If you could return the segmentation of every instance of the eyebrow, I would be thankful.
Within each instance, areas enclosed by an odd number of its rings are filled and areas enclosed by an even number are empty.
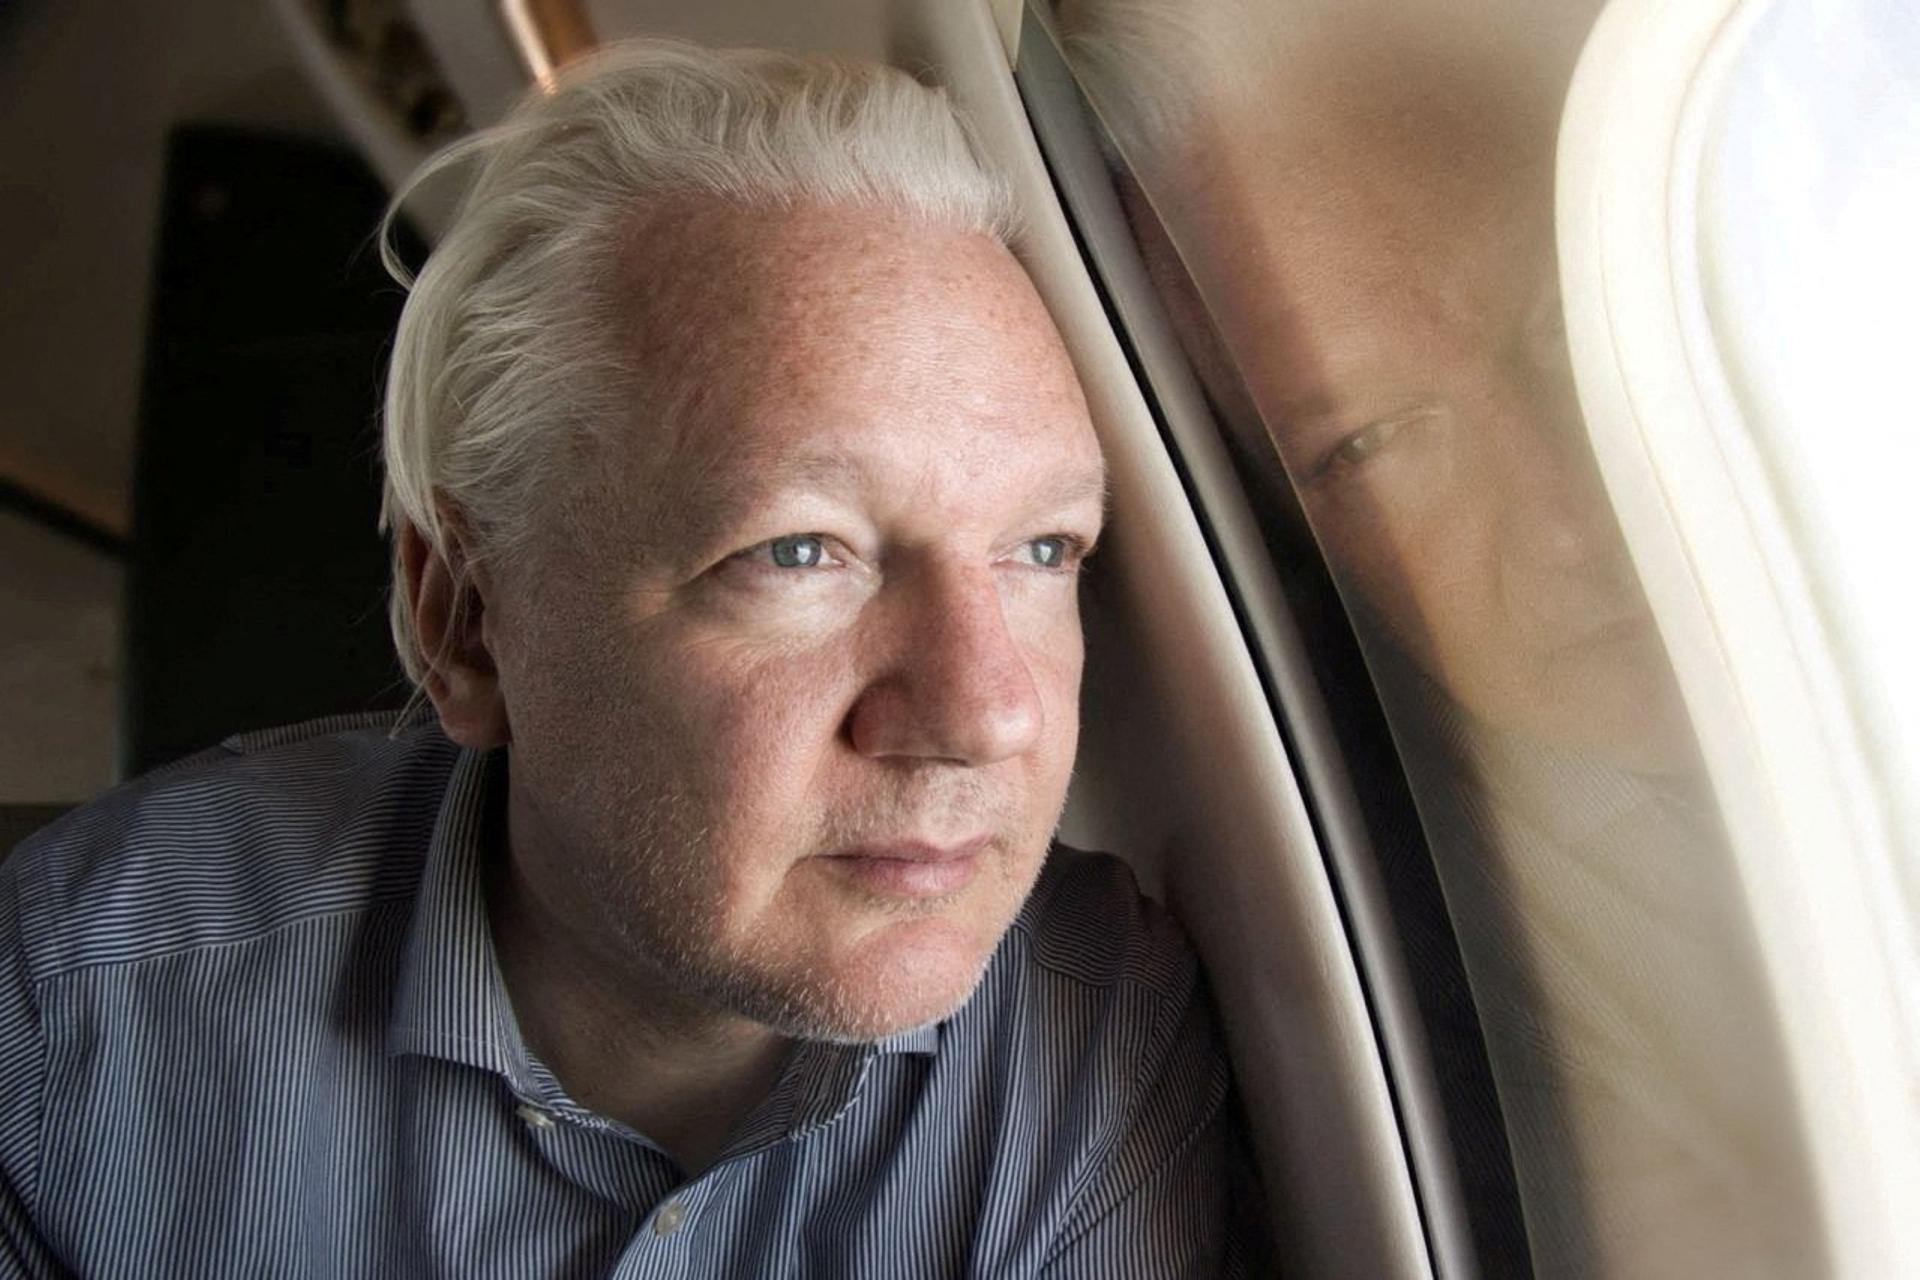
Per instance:
[[[706,466],[689,479],[674,505],[679,516],[672,530],[690,544],[704,547],[744,513],[764,504],[777,495],[802,494],[841,497],[855,490],[865,469],[854,455],[838,452],[804,454],[782,458],[767,466]],[[773,453],[777,441],[759,452]]]
[[[1281,423],[1306,419],[1316,419],[1334,416],[1340,408],[1333,396],[1325,392],[1309,392],[1294,396],[1281,398],[1272,406],[1272,418]]]
[[[1035,492],[1031,504],[1037,508],[1052,510],[1088,502],[1097,502],[1104,518],[1110,509],[1111,493],[1108,472],[1103,458],[1095,468],[1076,468],[1060,472]]]
[[[860,455],[844,451],[826,451],[781,458],[776,465],[764,467],[707,467],[687,482],[673,504],[673,517],[650,521],[646,539],[658,548],[671,541],[685,548],[706,549],[745,513],[780,495],[805,494],[839,499],[860,489],[870,469]],[[1036,509],[1053,510],[1087,502],[1098,502],[1104,523],[1110,504],[1109,478],[1103,457],[1095,467],[1076,467],[1058,472],[1034,490],[1027,502]],[[765,451],[771,452],[779,446],[774,441]]]

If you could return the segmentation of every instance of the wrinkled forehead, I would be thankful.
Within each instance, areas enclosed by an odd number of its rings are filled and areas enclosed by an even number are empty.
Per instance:
[[[1050,317],[1016,257],[993,236],[885,208],[754,208],[690,199],[639,215],[620,248],[611,287],[619,302],[614,345],[637,386],[633,419],[604,433],[597,468],[625,489],[697,482],[713,469],[743,470],[770,456],[792,455],[803,433],[831,452],[862,445],[863,424],[879,437],[912,417],[934,431],[946,426],[952,450],[1005,458],[1008,434],[1052,433],[1071,455],[1100,462],[1079,384]]]
[[[1223,116],[1198,122],[1179,157],[1142,180],[1179,240],[1183,258],[1225,330],[1257,328],[1266,359],[1298,349],[1408,342],[1449,333],[1479,341],[1483,332],[1509,328],[1551,290],[1554,271],[1552,200],[1553,120],[1510,110],[1502,95],[1445,94],[1448,85],[1422,86],[1416,81],[1361,94],[1356,85],[1334,85],[1301,112],[1275,111],[1250,119]]]
[[[860,341],[859,332],[940,323],[943,299],[965,295],[973,306],[972,316],[1044,334],[1058,344],[1050,319],[1012,252],[988,234],[938,224],[886,207],[743,207],[714,199],[673,200],[636,218],[617,255],[615,287],[622,301],[620,340],[632,363],[651,377],[689,382],[694,394],[738,393],[786,384],[797,369],[835,360],[856,377],[868,367],[873,345]]]
[[[1528,55],[1505,41],[1469,39],[1470,30],[1428,20],[1397,22],[1371,9],[1348,19],[1332,6],[1310,6],[1305,14],[1272,13],[1243,39],[1157,44],[1147,61],[1166,64],[1163,77],[1144,69],[1126,86],[1111,86],[1114,114],[1123,121],[1164,85],[1187,105],[1157,136],[1138,138],[1129,157],[1149,191],[1175,222],[1212,213],[1224,200],[1234,217],[1313,248],[1369,241],[1379,254],[1411,257],[1425,244],[1447,241],[1471,227],[1550,201],[1553,153],[1564,89],[1563,54]]]

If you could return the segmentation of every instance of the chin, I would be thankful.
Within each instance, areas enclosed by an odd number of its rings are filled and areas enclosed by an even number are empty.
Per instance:
[[[865,1043],[884,1039],[945,1020],[964,1006],[977,987],[994,949],[970,932],[929,920],[899,923],[862,942],[857,951],[766,994],[775,997],[767,1002],[736,1002],[736,1010],[790,1037],[839,1043]]]
[[[1563,673],[1559,686],[1563,702],[1556,717],[1556,724],[1572,744],[1620,767],[1635,772],[1662,774],[1690,767],[1695,758],[1694,740],[1686,708],[1665,655],[1649,633],[1645,642],[1608,655],[1586,654],[1584,662]]]

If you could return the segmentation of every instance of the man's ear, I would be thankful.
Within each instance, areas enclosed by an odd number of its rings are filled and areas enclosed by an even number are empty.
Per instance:
[[[486,749],[506,744],[511,736],[495,658],[488,645],[484,623],[486,605],[481,585],[469,571],[459,533],[450,521],[445,524],[448,552],[438,552],[409,520],[399,530],[399,556],[407,605],[426,668],[422,684],[448,737],[464,747]]]

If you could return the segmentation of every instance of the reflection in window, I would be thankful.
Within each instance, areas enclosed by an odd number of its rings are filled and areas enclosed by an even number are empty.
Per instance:
[[[1556,20],[1520,0],[1471,6],[1232,0],[1061,0],[1055,14],[1077,74],[1121,155],[1115,178],[1151,275],[1239,445],[1284,466],[1347,601],[1395,732],[1472,981],[1513,1153],[1536,1268],[1542,1275],[1808,1274],[1820,1252],[1787,1077],[1737,880],[1671,670],[1588,447],[1561,332],[1553,220],[1554,144],[1564,90],[1593,8],[1562,7]]]

